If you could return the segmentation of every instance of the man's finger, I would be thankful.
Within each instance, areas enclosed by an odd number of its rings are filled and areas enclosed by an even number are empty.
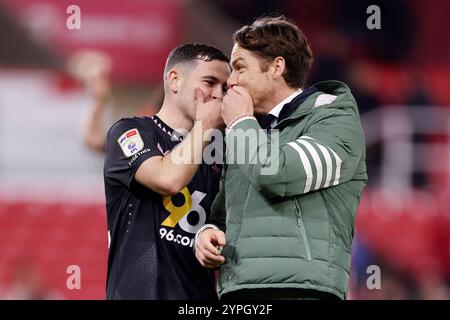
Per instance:
[[[244,95],[249,95],[247,89],[243,88],[245,87],[239,86],[233,86],[232,91],[234,91],[238,93],[238,94],[242,96],[242,95],[246,96]]]
[[[209,263],[213,263],[217,264],[218,263],[222,263],[224,261],[224,257],[219,255],[212,254],[212,253],[208,251],[204,251],[206,252],[203,252],[204,257]]]
[[[222,108],[224,108],[224,105],[229,103],[230,97],[231,96],[228,95],[224,96],[224,97],[222,101]]]
[[[224,263],[225,261],[225,259],[221,256],[219,256],[221,259],[212,260],[205,257],[201,260],[201,264],[206,267],[211,268],[213,269],[218,267]]]
[[[206,257],[200,252],[196,252],[196,255],[197,259],[203,267],[214,269],[218,267],[224,262],[224,258],[215,260],[213,259],[209,259]]]
[[[202,250],[210,252],[215,255],[219,255],[220,253],[220,251],[210,242],[206,242],[203,247]],[[214,238],[210,239],[213,240],[213,239]]]
[[[222,246],[222,247],[226,245],[226,238],[225,233],[217,231],[219,232],[215,232],[213,236],[213,240],[217,245]]]
[[[228,100],[234,97],[235,97],[239,96],[239,92],[237,91],[233,88],[234,89],[229,89],[226,96],[224,98],[225,101],[225,98],[228,98]]]
[[[196,88],[194,89],[195,91],[195,99],[197,102],[198,103],[204,103],[205,101],[204,94],[203,96],[203,92],[200,88]]]

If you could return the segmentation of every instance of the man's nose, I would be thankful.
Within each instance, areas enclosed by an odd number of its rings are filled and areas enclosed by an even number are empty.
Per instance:
[[[233,88],[231,87],[238,84],[237,77],[236,73],[233,71],[230,75],[227,81],[227,87],[229,88]]]
[[[223,89],[221,85],[216,85],[218,86],[215,86],[212,93],[212,97],[216,99],[222,99],[224,95]]]

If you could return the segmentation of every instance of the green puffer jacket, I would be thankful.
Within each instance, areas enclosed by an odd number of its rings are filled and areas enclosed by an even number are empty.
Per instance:
[[[256,120],[248,119],[237,123],[226,135],[226,162],[221,183],[221,189],[213,205],[212,216],[208,222],[220,226],[226,224],[227,244],[222,253],[226,259],[219,272],[218,289],[220,295],[242,289],[279,288],[305,288],[333,294],[344,300],[348,285],[352,242],[356,212],[367,178],[365,160],[365,144],[356,103],[348,87],[343,82],[327,81],[315,85],[318,91],[309,96],[289,117],[279,122],[274,129],[270,134],[252,134],[262,130]]]

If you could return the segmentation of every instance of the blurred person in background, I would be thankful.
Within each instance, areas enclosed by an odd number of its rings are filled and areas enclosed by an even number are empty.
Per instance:
[[[92,95],[93,102],[89,109],[83,122],[84,125],[82,129],[83,139],[84,144],[90,149],[104,152],[105,150],[107,129],[105,127],[103,123],[103,119],[111,94],[111,84],[106,70],[99,70],[99,72],[93,76],[88,85]]]
[[[211,204],[218,191],[220,171],[216,166],[196,163],[195,159],[201,158],[208,141],[193,142],[210,129],[223,127],[223,121],[220,115],[220,108],[230,70],[228,64],[229,60],[220,50],[206,45],[186,44],[173,49],[167,60],[164,75],[165,98],[162,108],[155,116],[126,118],[113,125],[108,134],[104,172],[108,227],[110,238],[107,284],[107,299],[217,299],[213,272],[202,267],[195,258],[192,249],[193,238],[197,230],[201,228],[209,215]],[[188,154],[188,160],[180,164],[175,157]],[[183,138],[181,129],[189,133]]]
[[[446,284],[445,278],[440,274],[430,274],[425,277],[419,278],[418,283],[419,290],[418,295],[418,299],[425,300],[450,300],[450,290],[448,284]]]
[[[10,300],[53,300],[64,299],[58,292],[49,289],[45,287],[41,274],[31,259],[24,257],[16,261],[14,266],[11,284],[5,288],[3,296],[0,296],[1,299]]]
[[[113,96],[113,90],[110,78],[111,67],[112,63],[110,58],[105,54],[92,50],[82,50],[69,59],[68,67],[70,74],[86,85],[89,93],[92,97],[92,103],[87,110],[83,118],[81,129],[83,142],[86,147],[92,150],[105,153],[107,129],[110,125],[107,125],[105,120],[108,108],[112,104]],[[138,109],[137,115],[153,115],[162,102],[164,95],[164,89],[163,82],[154,87],[146,104]]]
[[[346,84],[336,81],[325,81],[308,88],[305,85],[312,61],[312,54],[305,36],[297,26],[283,16],[260,18],[238,30],[233,36],[234,46],[231,55],[232,73],[227,83],[229,88],[223,101],[222,115],[227,126],[225,138],[227,145],[236,147],[231,151],[227,148],[223,182],[213,206],[210,222],[197,232],[195,244],[196,257],[204,267],[219,268],[218,290],[222,299],[345,299],[348,285],[351,247],[356,213],[367,178],[365,162],[365,144],[356,102]],[[240,130],[260,132],[262,128],[269,130],[264,139],[234,140]],[[250,153],[247,159],[267,159],[262,161],[241,164],[233,158],[244,152]],[[266,174],[262,170],[275,160],[278,165],[274,174]],[[271,135],[277,131],[278,147]]]

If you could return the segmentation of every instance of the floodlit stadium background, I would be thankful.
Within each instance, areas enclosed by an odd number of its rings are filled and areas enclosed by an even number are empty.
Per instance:
[[[69,65],[81,55],[102,53],[110,59],[113,91],[105,116],[105,128],[122,117],[143,113],[155,113],[159,107],[158,96],[165,58],[173,47],[183,42],[205,42],[216,46],[230,54],[232,32],[265,12],[278,11],[294,19],[309,38],[315,58],[309,85],[321,80],[338,79],[349,84],[358,102],[367,141],[369,183],[359,209],[355,231],[349,299],[450,299],[450,43],[448,39],[450,2],[445,0],[376,1],[286,0],[222,0],[216,1],[184,0],[74,0],[0,0],[0,299],[104,299],[108,242],[102,176],[103,154],[86,148],[81,137],[85,117],[92,100],[90,93]],[[81,10],[81,30],[69,30],[66,26],[67,6],[77,4]],[[366,8],[375,3],[381,8],[381,30],[368,30]],[[70,288],[73,266],[79,267],[81,288]],[[381,273],[381,289],[373,288],[373,275],[378,266]]]

